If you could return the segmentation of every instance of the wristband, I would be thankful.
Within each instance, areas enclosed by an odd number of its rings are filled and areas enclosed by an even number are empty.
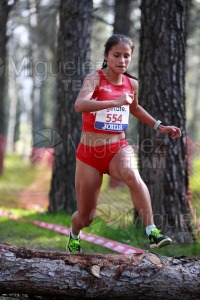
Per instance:
[[[159,126],[162,122],[159,120],[157,120],[153,128],[154,128],[154,129],[156,132]]]

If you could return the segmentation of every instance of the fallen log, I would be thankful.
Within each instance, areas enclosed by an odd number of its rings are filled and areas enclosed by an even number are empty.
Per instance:
[[[200,299],[200,258],[188,258],[184,257],[180,258],[164,257],[147,251],[142,254],[123,255],[117,254],[71,254],[62,252],[30,249],[19,247],[6,243],[0,243],[0,294],[15,293],[44,296],[58,297],[58,299]]]

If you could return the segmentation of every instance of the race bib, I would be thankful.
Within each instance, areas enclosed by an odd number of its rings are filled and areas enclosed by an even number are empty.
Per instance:
[[[124,105],[120,107],[109,108],[98,111],[97,110],[94,126],[96,129],[110,131],[114,131],[118,132],[119,131],[123,131],[128,127],[129,121],[129,105]]]

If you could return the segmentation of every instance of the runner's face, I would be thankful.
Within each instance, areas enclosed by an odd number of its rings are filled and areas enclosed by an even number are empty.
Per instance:
[[[108,67],[114,72],[120,74],[124,73],[128,67],[131,61],[132,50],[131,49],[129,45],[127,44],[119,43],[121,44],[114,45],[106,55],[105,53],[105,59],[106,59],[108,63]]]

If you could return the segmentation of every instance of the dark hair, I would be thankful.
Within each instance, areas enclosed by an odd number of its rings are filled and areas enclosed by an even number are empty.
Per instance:
[[[112,47],[120,43],[127,44],[130,46],[132,52],[132,54],[135,48],[135,47],[132,41],[128,36],[121,34],[114,34],[108,39],[104,46],[105,50],[104,49],[104,54],[108,54]],[[125,75],[128,77],[138,80],[139,79],[126,72],[124,72],[124,76]],[[107,67],[108,65],[107,61],[104,59],[101,70]]]

